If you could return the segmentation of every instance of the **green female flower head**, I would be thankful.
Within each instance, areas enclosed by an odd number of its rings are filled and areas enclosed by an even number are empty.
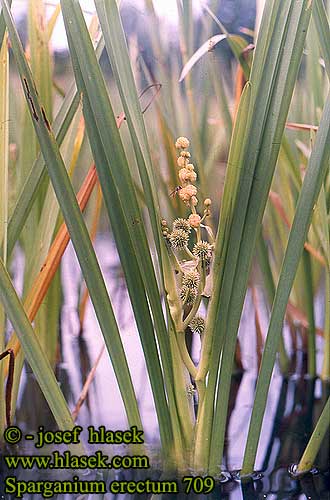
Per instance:
[[[197,292],[200,282],[200,275],[198,271],[196,270],[192,270],[183,274],[182,281],[182,286],[185,287],[189,288],[191,290],[196,290]]]
[[[187,305],[189,306],[191,305],[195,302],[197,295],[197,290],[195,289],[191,289],[186,286],[183,286],[181,289],[180,293],[180,297],[182,301],[183,302]]]
[[[189,324],[189,327],[194,334],[202,335],[204,331],[205,327],[205,322],[204,318],[200,316],[195,316],[197,317],[193,318]]]
[[[169,235],[169,239],[172,247],[176,249],[182,249],[186,247],[187,247],[189,236],[187,232],[182,229],[176,229]]]
[[[189,220],[187,220],[183,218],[177,218],[173,223],[173,230],[181,229],[182,230],[189,234],[191,230],[191,227],[188,221]]]
[[[201,261],[208,262],[211,260],[212,252],[212,247],[208,242],[204,241],[200,241],[194,245],[193,250],[192,252],[194,256],[198,257]]]

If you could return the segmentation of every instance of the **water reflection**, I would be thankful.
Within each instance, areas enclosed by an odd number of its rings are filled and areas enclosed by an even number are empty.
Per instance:
[[[306,360],[299,349],[294,364],[295,375],[287,379],[283,378],[277,366],[274,369],[256,461],[256,469],[264,472],[261,479],[244,483],[234,479],[220,484],[209,498],[244,499],[265,498],[269,499],[292,498],[329,498],[329,475],[326,473],[293,480],[287,472],[288,465],[300,458],[329,393],[329,388],[304,376]],[[62,273],[64,288],[61,328],[61,360],[57,369],[57,376],[67,399],[73,408],[77,401],[87,374],[102,348],[103,340],[92,307],[88,303],[83,333],[81,332],[77,308],[82,279],[73,250],[69,247],[63,260]],[[158,428],[150,386],[144,362],[142,349],[125,288],[116,250],[112,242],[104,238],[98,240],[96,248],[116,315],[139,403],[146,440],[156,449],[159,441]],[[233,376],[229,407],[227,432],[222,470],[232,471],[240,468],[252,409],[257,373],[255,330],[252,299],[248,293],[245,305],[239,335],[242,361],[245,372],[236,371]],[[98,368],[95,379],[90,389],[88,399],[81,409],[77,423],[85,427],[91,424],[95,426],[104,425],[108,428],[125,428],[127,424],[123,406],[109,358],[105,351]],[[40,425],[46,425],[48,429],[56,426],[31,372],[27,366],[25,373],[25,384],[21,395],[18,416],[18,425],[25,429],[34,430]],[[322,471],[329,468],[329,437],[327,436],[315,463]],[[194,336],[192,346],[193,358],[198,358],[199,342]],[[267,322],[266,311],[261,311],[263,325]],[[290,336],[287,331],[286,344],[290,345]],[[117,498],[110,494],[105,498]]]

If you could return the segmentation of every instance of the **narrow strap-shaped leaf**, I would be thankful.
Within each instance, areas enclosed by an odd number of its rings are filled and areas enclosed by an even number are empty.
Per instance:
[[[7,42],[7,34],[5,34],[0,50],[0,242],[3,241],[1,256],[5,266],[7,265],[7,227],[9,200],[9,167],[8,169],[9,132],[9,58]],[[6,315],[2,304],[0,304],[0,354],[5,351],[6,327]],[[6,423],[10,422],[10,410],[8,400],[6,405],[1,405],[0,410],[0,434],[2,434]],[[6,377],[4,372],[3,363],[0,364],[0,401],[5,401],[7,394],[5,390],[6,386],[10,388],[10,380],[6,381]],[[9,397],[10,403],[12,398],[10,393]]]
[[[8,255],[10,255],[30,212],[34,202],[38,195],[39,189],[42,183],[43,178],[46,173],[46,166],[41,153],[34,163],[20,193],[9,221],[8,228]],[[73,83],[68,91],[62,104],[54,120],[53,127],[54,133],[56,137],[56,141],[60,147],[64,139],[79,105],[80,100],[80,96],[76,89],[75,83]],[[96,54],[99,59],[104,47],[104,42],[102,37],[96,49]]]
[[[226,40],[227,36],[226,34],[219,34],[211,37],[198,48],[190,58],[184,66],[181,72],[179,79],[179,83],[184,79],[194,66],[199,60],[201,58],[206,54],[215,48],[218,43],[224,40]]]
[[[322,54],[325,62],[325,66],[327,73],[329,79],[330,77],[330,31],[329,22],[327,14],[323,0],[315,0],[313,10],[313,18],[316,26],[316,30],[319,38],[319,42],[321,49]]]
[[[121,21],[119,10],[116,0],[96,0],[95,3],[101,25],[107,51],[118,87],[121,98],[135,153],[138,168],[144,192],[146,205],[150,218],[151,226],[158,257],[158,265],[160,269],[161,285],[164,288],[162,277],[162,245],[164,248],[164,241],[161,234],[159,220],[159,204],[155,178],[155,170],[152,164],[147,135],[130,61],[125,35]]]
[[[218,297],[221,283],[221,277],[224,271],[221,265],[223,257],[224,247],[226,241],[225,237],[233,217],[233,213],[242,161],[242,153],[245,137],[245,126],[249,111],[251,96],[251,84],[248,82],[245,87],[242,94],[235,122],[229,153],[226,172],[225,187],[221,207],[221,211],[220,216],[223,223],[219,225],[213,267],[214,278],[213,291],[214,297]],[[218,306],[218,302],[213,298],[209,307],[206,328],[201,353],[201,357],[198,372],[198,378],[204,378],[208,370],[209,359],[212,346],[212,337],[214,325],[216,321],[216,314]]]
[[[209,359],[202,360],[201,368],[206,369],[208,365],[212,368],[209,375],[202,416],[197,432],[195,455],[195,466],[201,469],[207,470],[210,453],[215,396],[221,352],[227,328],[231,291],[234,281],[235,269],[239,253],[239,248],[237,244],[241,239],[253,178],[253,173],[257,158],[258,146],[261,142],[270,101],[270,94],[276,72],[287,24],[287,18],[290,11],[290,1],[275,0],[272,6],[270,20],[267,16],[262,19],[265,27],[260,33],[264,33],[272,26],[269,36],[274,36],[269,39],[262,36],[257,45],[255,56],[266,62],[261,68],[253,63],[251,73],[251,95],[249,101],[249,109],[246,120],[245,140],[239,153],[242,157],[239,174],[238,194],[231,200],[232,206],[232,217],[228,218],[227,209],[222,210],[220,220],[215,249],[215,261],[217,265],[215,277],[215,292],[212,298],[209,307],[210,318],[215,318],[207,322],[207,327],[214,332],[206,332],[211,339]],[[225,418],[222,418],[219,435],[223,436],[223,426]],[[204,445],[205,433],[209,436],[207,440],[208,447]],[[241,133],[238,123],[235,127],[237,134]],[[216,320],[222,314],[222,322]],[[274,27],[277,21],[277,31]]]
[[[34,373],[40,387],[46,399],[58,425],[63,430],[69,430],[73,428],[74,424],[68,406],[60,389],[47,357],[43,351],[30,323],[26,315],[23,307],[17,295],[10,278],[4,266],[2,259],[0,259],[0,297],[6,311],[22,345],[26,358]],[[82,446],[78,445],[74,449],[83,452]]]
[[[213,472],[216,466],[214,447],[219,445],[218,437],[221,437],[220,448],[223,449],[225,426],[224,412],[219,416],[224,400],[227,401],[229,396],[230,378],[238,328],[248,284],[248,280],[257,238],[260,228],[278,155],[287,115],[300,63],[312,9],[307,0],[303,0],[290,5],[289,15],[283,19],[283,12],[281,8],[278,15],[285,26],[279,47],[274,79],[270,88],[268,103],[264,109],[266,115],[259,148],[255,149],[251,145],[251,157],[246,150],[247,162],[243,168],[243,174],[240,180],[235,215],[233,221],[228,248],[228,257],[226,258],[224,280],[222,285],[225,295],[228,287],[232,290],[228,309],[223,310],[224,303],[220,300],[219,316],[223,317],[225,329],[229,332],[226,338],[221,363],[216,410],[213,431],[215,437],[212,442],[211,452]],[[228,282],[225,278],[225,274],[231,275],[231,266],[235,266],[236,270],[233,275],[234,279]],[[237,241],[240,242],[236,263],[234,264]],[[246,188],[249,183],[251,188],[248,200],[246,198]],[[256,109],[262,104],[257,100],[255,103]],[[257,123],[253,121],[253,126],[257,127]],[[263,89],[262,82],[259,89]],[[250,169],[254,162],[254,169]]]
[[[285,254],[272,310],[270,322],[257,384],[255,399],[251,418],[248,437],[244,459],[242,473],[251,473],[253,469],[268,392],[280,335],[282,330],[285,313],[291,290],[307,236],[313,212],[313,208],[316,202],[326,173],[329,168],[330,150],[330,96],[328,96],[312,153],[297,204],[296,211]]]
[[[226,421],[226,405],[228,400],[236,336],[247,286],[250,266],[256,240],[270,185],[269,181],[273,174],[286,116],[298,69],[311,11],[308,1],[291,2],[286,0],[276,0],[271,7],[271,20],[264,16],[261,28],[260,46],[256,51],[255,57],[264,63],[259,67],[253,64],[251,72],[251,98],[249,115],[246,126],[246,139],[242,155],[242,167],[232,219],[228,228],[226,220],[220,219],[220,228],[223,223],[226,230],[226,242],[222,253],[221,266],[222,270],[220,295],[216,293],[210,302],[217,302],[217,311],[214,317],[222,320],[214,322],[213,344],[210,360],[210,371],[205,398],[205,410],[199,432],[203,435],[207,433],[209,443],[212,435],[210,472],[214,473],[218,468],[217,453],[222,454]],[[201,440],[199,451],[205,467],[208,451],[206,447],[202,448]],[[216,415],[213,419],[214,401],[217,397]],[[221,360],[221,373],[219,378],[217,368]],[[216,248],[224,244],[217,239]],[[265,34],[265,29],[271,26],[270,33]],[[222,341],[226,339],[222,356]],[[255,196],[259,191],[259,198]]]
[[[172,432],[169,422],[170,422],[157,349],[154,336],[154,330],[145,293],[145,286],[142,279],[130,231],[130,226],[125,213],[125,206],[116,186],[116,181],[99,134],[96,119],[89,99],[89,95],[83,79],[70,30],[68,28],[68,37],[71,56],[78,85],[84,96],[84,111],[89,138],[95,160],[107,210],[110,220],[119,254],[123,268],[137,324],[139,330],[146,359],[148,371],[155,398],[156,409],[160,425],[161,438],[166,450],[172,443]],[[168,381],[166,385],[169,396],[172,389],[170,360],[166,337],[162,336],[158,338],[166,377]],[[65,23],[67,19],[66,6],[63,10]],[[159,322],[155,316],[155,321]]]
[[[164,320],[155,273],[151,258],[150,251],[142,218],[131,173],[120,136],[115,123],[115,118],[101,71],[95,60],[86,26],[78,2],[69,0],[63,0],[62,9],[66,26],[76,53],[76,60],[79,65],[85,88],[90,104],[97,130],[107,158],[107,176],[111,175],[113,183],[117,190],[134,247],[152,310],[155,324],[159,335],[160,349],[168,343],[166,326]],[[107,184],[101,186],[104,191],[104,198],[108,197]],[[164,357],[169,349],[165,348]],[[93,78],[89,78],[89,74],[93,74]]]
[[[161,235],[159,221],[159,204],[155,179],[155,170],[152,164],[146,130],[141,110],[132,70],[124,31],[122,25],[118,6],[116,0],[96,0],[95,2],[103,33],[107,50],[124,109],[135,153],[140,176],[145,196],[145,200],[149,213],[158,259],[158,265],[160,269],[160,281],[161,289],[165,288],[163,277],[165,265],[162,260],[165,250],[164,241]],[[170,384],[169,361],[164,362],[164,357],[167,356],[168,344],[164,345],[163,333],[164,327],[159,309],[159,302],[148,280],[145,284],[153,313],[156,319],[155,324],[163,363],[167,392]],[[166,303],[167,323],[170,323],[169,309]],[[174,408],[171,400],[172,386],[169,393],[170,407]],[[142,271],[142,276],[146,276],[145,271]],[[177,377],[174,383],[179,383]],[[172,411],[172,418],[176,419]],[[182,404],[177,401],[177,405]]]
[[[1,8],[0,15],[0,47],[2,44],[4,35],[6,27],[2,10]],[[8,0],[8,4],[10,8],[13,0]]]
[[[101,185],[108,185],[107,194],[104,199],[110,219],[112,230],[125,275],[128,290],[135,318],[140,335],[150,381],[154,396],[156,409],[159,422],[163,451],[169,454],[173,439],[169,416],[169,412],[164,387],[161,367],[154,334],[154,330],[144,286],[126,221],[123,215],[119,196],[112,179],[107,176],[106,169],[101,167],[98,171]],[[95,161],[98,166],[107,166],[107,160],[97,134],[97,129],[88,99],[84,97],[84,110],[88,134]],[[71,47],[71,58],[74,52]]]
[[[142,221],[142,217],[131,172],[120,135],[116,126],[115,117],[100,68],[96,63],[95,57],[79,3],[75,0],[62,0],[62,9],[67,29],[71,36],[72,43],[75,49],[82,76],[100,138],[111,169],[111,173],[118,191],[130,231],[135,250],[138,254],[143,278],[148,277],[145,282],[145,286],[149,290],[148,297],[152,304],[156,308],[158,317],[163,316],[160,305],[158,286],[156,281],[155,272],[150,253],[150,247],[146,235],[145,227]],[[92,73],[94,78],[89,77]],[[106,192],[106,186],[103,187]]]
[[[296,470],[297,475],[302,474],[309,472],[312,468],[318,452],[320,449],[325,436],[330,426],[330,396],[329,396],[316,425],[312,435],[300,460]]]
[[[136,397],[117,325],[101,271],[70,181],[45,112],[39,101],[31,73],[25,58],[23,49],[20,41],[6,0],[1,0],[7,28],[11,38],[12,46],[31,116],[45,162],[78,258],[103,335],[108,349],[121,393],[130,425],[136,425],[141,428],[141,422]]]
[[[247,44],[246,40],[242,37],[238,35],[233,35],[228,32],[225,27],[210,8],[205,4],[202,6],[223,32],[226,36],[228,44],[234,55],[241,66],[243,70],[246,80],[250,79],[249,78],[250,72],[250,68],[247,62],[244,57],[243,53],[243,49],[245,48]]]

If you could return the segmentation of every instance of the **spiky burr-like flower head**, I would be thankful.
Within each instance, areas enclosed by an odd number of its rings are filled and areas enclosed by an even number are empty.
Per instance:
[[[195,302],[197,295],[197,290],[195,289],[191,289],[186,286],[183,286],[180,291],[180,297],[183,303],[184,301],[186,305],[191,305]]]
[[[210,244],[208,242],[204,241],[200,241],[194,245],[192,253],[197,257],[203,261],[210,261],[212,254],[212,248]]]
[[[193,318],[189,324],[189,327],[194,334],[199,334],[199,335],[203,334],[205,327],[205,322],[204,318],[200,316],[195,316],[197,317]]]
[[[188,243],[189,236],[187,232],[185,230],[181,229],[176,229],[170,234],[169,239],[172,247],[178,249],[182,249],[186,247]]]
[[[200,275],[198,271],[194,269],[183,274],[182,281],[183,288],[184,287],[186,287],[192,290],[198,290],[198,289],[200,282]]]
[[[191,230],[190,224],[189,224],[188,220],[187,220],[183,218],[177,218],[173,223],[173,230],[175,230],[179,229],[183,230],[189,234]]]

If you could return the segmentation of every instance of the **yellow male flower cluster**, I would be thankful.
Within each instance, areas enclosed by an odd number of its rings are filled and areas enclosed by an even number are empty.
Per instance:
[[[186,137],[179,137],[175,143],[176,148],[180,150],[180,155],[177,160],[177,163],[180,168],[178,174],[181,184],[175,191],[183,202],[190,207],[191,213],[187,219],[179,218],[174,221],[172,232],[168,229],[166,221],[163,221],[162,226],[163,235],[165,236],[173,248],[178,250],[187,248],[190,234],[192,228],[199,232],[200,225],[206,217],[210,215],[210,211],[211,201],[209,197],[204,200],[204,213],[202,217],[197,213],[195,208],[198,203],[197,196],[197,187],[191,183],[196,181],[197,175],[194,170],[194,166],[190,161],[191,155],[187,149],[190,143]],[[211,250],[210,247],[200,249],[201,252],[195,249],[194,256],[209,263]],[[201,240],[199,235],[198,241]]]
[[[188,139],[184,137],[179,137],[176,141],[175,145],[177,149],[181,150],[180,155],[177,160],[177,163],[180,168],[178,175],[181,184],[181,188],[178,193],[181,200],[188,205],[190,204],[196,206],[198,202],[196,196],[197,192],[197,188],[192,183],[196,181],[197,175],[194,169],[194,165],[189,162],[190,156],[189,151],[186,151],[190,144]]]

